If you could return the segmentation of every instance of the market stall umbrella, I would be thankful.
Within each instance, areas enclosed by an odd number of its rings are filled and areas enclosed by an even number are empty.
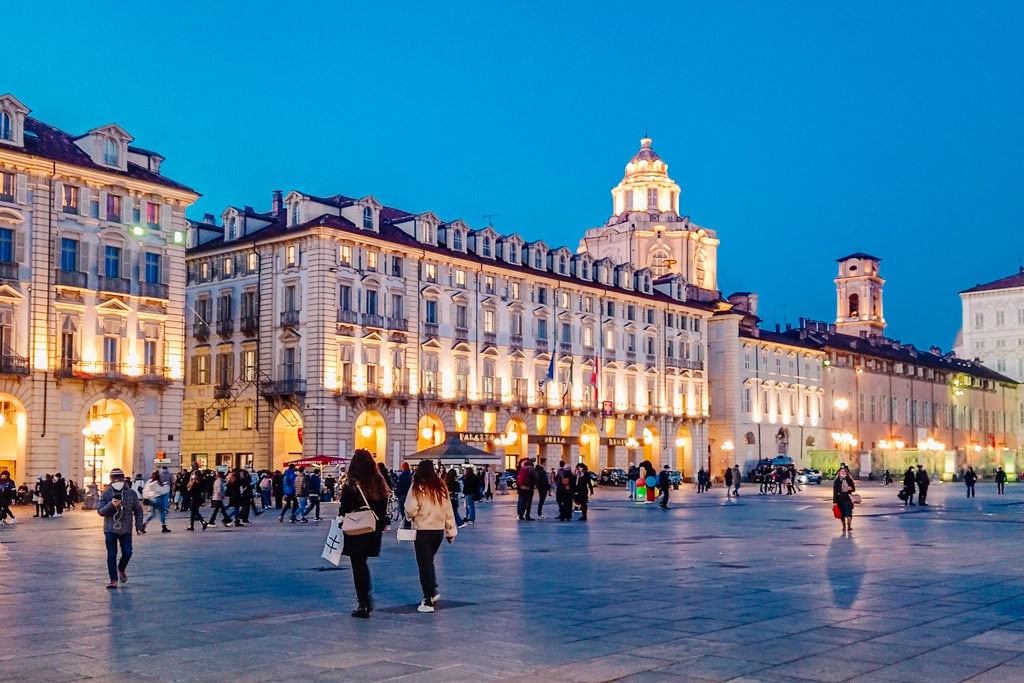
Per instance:
[[[413,465],[422,460],[438,460],[445,464],[456,464],[471,463],[477,465],[501,465],[502,459],[499,455],[485,451],[463,442],[456,436],[450,436],[441,444],[424,449],[405,457],[406,461]]]
[[[340,457],[334,456],[317,455],[304,458],[285,463],[286,466],[291,465],[298,467],[303,466],[307,467],[311,466],[318,467],[323,467],[335,465],[340,466],[348,463],[348,459]]]

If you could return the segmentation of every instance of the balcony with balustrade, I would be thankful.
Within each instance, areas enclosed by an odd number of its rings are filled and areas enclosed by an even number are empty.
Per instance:
[[[298,326],[301,318],[301,311],[290,309],[281,312],[280,319],[280,327],[294,327]]]
[[[240,323],[240,332],[247,337],[253,337],[258,333],[259,325],[259,320],[257,315],[253,314],[247,314],[241,316]]]
[[[86,289],[88,284],[88,276],[86,272],[70,271],[60,269],[55,272],[55,284],[59,286],[79,288]]]
[[[115,277],[100,275],[98,279],[99,283],[98,290],[102,292],[129,294],[131,287],[131,280],[127,278]]]
[[[206,341],[210,335],[210,326],[207,322],[199,320],[193,321],[192,332],[192,336],[199,341]]]
[[[233,320],[229,318],[221,319],[216,321],[216,331],[217,335],[224,339],[230,338],[233,334],[234,328]]]

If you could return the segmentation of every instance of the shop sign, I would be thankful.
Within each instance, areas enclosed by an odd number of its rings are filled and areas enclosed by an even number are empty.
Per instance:
[[[628,446],[628,438],[614,437],[601,438],[601,443],[605,445],[612,446]]]
[[[168,465],[172,462],[170,458],[154,458],[153,463],[157,465]]]
[[[569,437],[554,435],[531,435],[527,438],[529,443],[547,445],[565,445],[569,443]]]
[[[491,443],[499,436],[497,433],[479,432],[457,432],[456,436],[464,443]]]

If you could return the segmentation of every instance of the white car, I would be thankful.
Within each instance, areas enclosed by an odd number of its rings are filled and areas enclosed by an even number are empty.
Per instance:
[[[800,469],[797,474],[797,482],[800,484],[806,484],[813,483],[821,485],[822,481],[822,474],[820,470],[814,469]]]

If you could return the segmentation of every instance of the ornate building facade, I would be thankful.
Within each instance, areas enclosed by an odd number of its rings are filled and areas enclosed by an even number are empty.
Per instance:
[[[186,457],[206,466],[239,464],[278,468],[301,455],[345,455],[364,447],[392,467],[403,457],[456,435],[512,462],[525,455],[585,462],[592,468],[615,467],[646,458],[691,472],[706,452],[708,403],[706,326],[716,306],[710,291],[694,286],[678,268],[660,272],[606,256],[601,249],[577,251],[465,224],[383,206],[373,198],[319,197],[295,191],[274,194],[269,212],[236,207],[191,225],[188,255],[189,360],[184,419]],[[668,187],[658,198],[660,222],[683,225]],[[713,249],[705,254],[705,286],[713,282]]]
[[[798,328],[770,331],[756,329],[756,296],[741,293],[730,297],[731,310],[718,312],[711,323],[710,366],[713,387],[710,435],[713,455],[726,443],[748,467],[758,458],[784,454],[794,458],[799,466],[833,469],[844,460],[863,478],[886,470],[898,474],[909,465],[923,464],[935,474],[948,479],[968,464],[989,475],[999,466],[1016,475],[1020,424],[1017,381],[974,361],[963,360],[934,346],[925,351],[885,336],[879,258],[860,253],[838,259],[836,318],[834,324],[802,319]],[[800,441],[794,441],[794,424],[801,426]]]
[[[85,484],[103,480],[114,466],[129,472],[149,472],[156,460],[173,460],[180,450],[180,436],[184,337],[183,330],[185,209],[198,198],[194,191],[161,175],[161,155],[132,145],[132,136],[115,124],[99,127],[80,135],[72,135],[29,116],[29,109],[10,95],[0,96],[0,468],[8,469],[19,483],[54,470]]]

